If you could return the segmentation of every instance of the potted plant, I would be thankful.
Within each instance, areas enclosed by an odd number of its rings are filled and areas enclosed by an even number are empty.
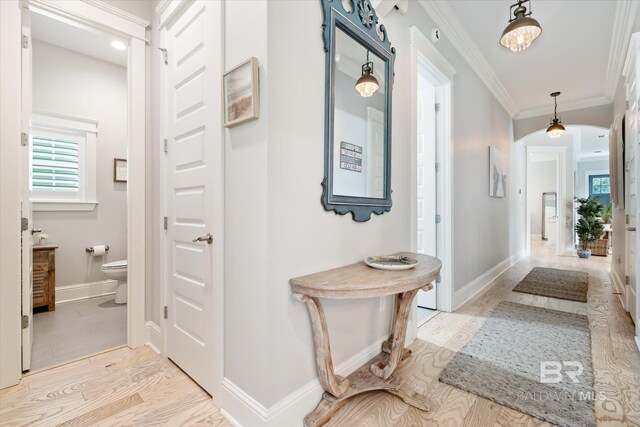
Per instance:
[[[575,227],[576,234],[578,235],[580,248],[577,252],[580,258],[587,258],[591,255],[591,251],[588,247],[588,244],[595,241],[601,237],[604,228],[601,217],[603,206],[596,198],[575,198],[578,205],[576,209],[580,217]]]
[[[611,220],[612,214],[612,204],[608,204],[603,207],[601,215],[602,221],[603,219],[604,224],[609,224]]]

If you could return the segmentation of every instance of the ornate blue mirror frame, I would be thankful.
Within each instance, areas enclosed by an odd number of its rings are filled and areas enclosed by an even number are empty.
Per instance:
[[[385,25],[378,25],[378,17],[369,0],[348,0],[352,6],[350,11],[345,9],[342,0],[321,0],[324,14],[323,32],[324,48],[326,53],[325,100],[325,162],[322,201],[325,210],[342,215],[351,213],[354,220],[358,222],[368,221],[373,213],[380,215],[391,210],[392,205],[391,194],[391,130],[392,92],[394,73],[395,49],[388,40]],[[338,195],[333,193],[334,183],[334,140],[336,55],[336,27],[384,62],[384,116],[383,121],[384,183],[383,196],[379,198]]]

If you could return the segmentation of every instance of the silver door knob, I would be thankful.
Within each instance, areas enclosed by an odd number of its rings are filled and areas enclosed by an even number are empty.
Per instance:
[[[207,233],[205,236],[201,236],[196,238],[191,241],[194,242],[207,242],[207,244],[211,245],[213,242],[213,237],[211,233]]]
[[[31,231],[32,236],[33,234],[42,232],[42,229],[40,228],[33,228]]]
[[[627,227],[627,231],[631,232],[635,232],[636,231],[636,227]]]

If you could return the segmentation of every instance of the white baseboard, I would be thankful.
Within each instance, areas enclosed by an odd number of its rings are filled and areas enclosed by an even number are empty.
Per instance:
[[[225,378],[222,384],[222,405],[221,413],[234,427],[297,427],[302,426],[304,417],[316,407],[320,400],[324,391],[321,386],[318,379],[313,380],[268,408],[258,402],[234,384],[229,379]],[[336,374],[346,377],[381,352],[381,344],[389,337],[383,337],[368,347],[336,367]]]
[[[454,311],[476,296],[483,292],[493,281],[505,271],[519,261],[524,256],[525,252],[524,250],[515,254],[501,262],[472,281],[459,290],[454,295]]]
[[[118,281],[114,280],[108,279],[106,280],[56,287],[55,292],[56,303],[60,303],[80,300],[115,294]]]
[[[162,337],[160,327],[152,321],[146,321],[145,324],[145,344],[147,345],[158,354],[161,354],[162,342]]]
[[[624,310],[628,312],[626,304],[627,301],[626,296],[626,286],[617,273],[612,269],[610,273],[610,277],[614,286],[615,291],[619,294],[619,299]]]

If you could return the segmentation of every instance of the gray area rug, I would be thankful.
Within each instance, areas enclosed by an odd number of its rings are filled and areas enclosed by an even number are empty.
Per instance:
[[[534,267],[527,275],[513,290],[513,291],[581,302],[587,302],[588,278],[588,273],[577,271],[548,268]]]
[[[438,380],[548,422],[562,426],[595,426],[594,400],[600,398],[594,391],[590,332],[588,318],[584,316],[509,302],[501,302],[470,341],[456,354],[440,375]],[[542,382],[541,362],[552,362],[558,368],[563,362],[581,362],[584,371],[578,376],[576,363],[563,366],[561,382],[550,383]],[[547,372],[546,378],[557,381],[561,377],[556,373]],[[568,373],[572,373],[579,382],[575,383]]]

